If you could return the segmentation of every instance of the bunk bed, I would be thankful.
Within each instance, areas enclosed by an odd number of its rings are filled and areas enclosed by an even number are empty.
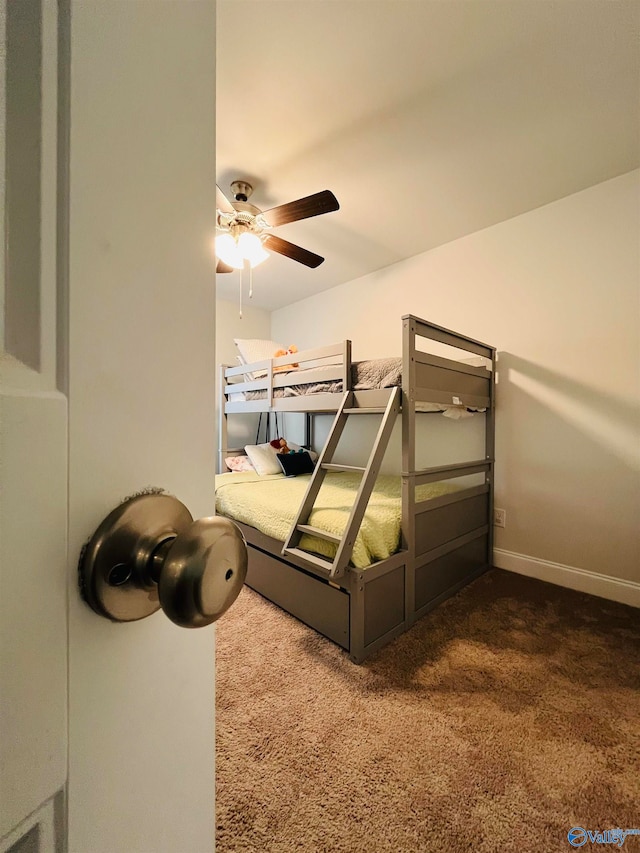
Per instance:
[[[296,484],[298,505],[287,535],[270,536],[254,525],[252,516],[234,517],[233,501],[217,502],[217,511],[236,521],[246,538],[249,554],[246,584],[345,649],[356,664],[408,629],[416,621],[491,565],[492,541],[494,442],[495,348],[411,315],[402,317],[402,354],[397,366],[386,363],[380,371],[351,363],[351,342],[295,353],[295,370],[290,355],[240,366],[221,366],[219,389],[219,470],[225,471],[224,459],[244,449],[228,447],[228,417],[234,414],[252,412],[301,412],[306,414],[306,440],[310,439],[314,414],[335,413],[332,427],[313,473]],[[402,419],[402,463],[398,491],[398,543],[393,552],[362,566],[362,557],[354,559],[371,495],[375,493],[381,464],[396,418]],[[484,458],[416,469],[417,419],[422,412],[448,412],[459,410],[476,412],[484,421]],[[353,415],[377,415],[381,420],[366,465],[358,467],[332,461],[347,422]],[[319,499],[334,477],[341,483],[355,476],[358,483],[352,505],[345,510],[342,530],[322,529],[315,521]],[[417,338],[472,354],[483,366],[421,350]],[[257,479],[249,475],[228,475],[223,478]],[[473,485],[468,485],[470,476],[478,474]]]

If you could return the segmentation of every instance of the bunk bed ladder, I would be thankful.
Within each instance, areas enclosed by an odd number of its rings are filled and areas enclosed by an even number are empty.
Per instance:
[[[401,387],[393,387],[390,392],[386,407],[373,409],[358,406],[353,392],[346,392],[335,418],[324,448],[312,475],[306,493],[295,518],[282,551],[283,556],[294,556],[326,572],[330,579],[342,576],[348,566],[357,534],[379,471],[397,415],[400,409]],[[324,479],[329,471],[342,472],[358,472],[363,476],[346,525],[341,537],[329,533],[309,525],[308,521]],[[332,459],[349,416],[372,413],[382,414],[382,419],[365,468],[332,463]],[[333,560],[306,551],[298,547],[302,534],[309,534],[338,545],[337,552]]]

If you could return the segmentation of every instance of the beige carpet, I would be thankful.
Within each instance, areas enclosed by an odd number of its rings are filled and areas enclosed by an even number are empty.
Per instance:
[[[573,850],[566,833],[576,825],[590,831],[640,827],[640,611],[501,571],[493,569],[444,604],[364,665],[355,667],[337,647],[246,588],[217,627],[217,851],[278,851],[402,853],[521,851],[532,853]],[[623,851],[640,851],[640,836],[626,838]],[[587,843],[581,850],[613,850],[619,847]]]

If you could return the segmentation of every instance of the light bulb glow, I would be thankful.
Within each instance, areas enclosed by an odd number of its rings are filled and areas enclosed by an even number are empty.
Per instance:
[[[239,269],[243,269],[243,258],[238,245],[230,233],[224,233],[217,235],[215,243],[217,257],[226,264],[234,268]]]
[[[243,232],[238,239],[238,248],[242,257],[249,261],[252,268],[261,263],[269,257],[268,253],[264,250],[260,239],[256,234],[249,232]]]

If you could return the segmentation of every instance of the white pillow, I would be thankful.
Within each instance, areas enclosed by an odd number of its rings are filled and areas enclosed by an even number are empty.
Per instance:
[[[276,450],[269,443],[260,445],[248,445],[244,447],[245,451],[257,473],[261,476],[273,474],[281,474],[282,470],[278,462]]]
[[[234,342],[239,352],[239,358],[244,365],[273,358],[275,352],[281,349],[286,351],[286,348],[271,340],[261,339],[240,339],[234,338]],[[269,371],[261,370],[246,375],[248,379],[264,378]]]
[[[230,471],[235,472],[255,471],[254,467],[248,457],[240,455],[240,456],[229,457],[225,458],[225,462]]]
[[[314,463],[318,460],[318,455],[315,451],[303,448],[299,445],[293,442],[287,442],[287,446],[292,450],[297,451],[304,449],[308,452],[311,458]]]

